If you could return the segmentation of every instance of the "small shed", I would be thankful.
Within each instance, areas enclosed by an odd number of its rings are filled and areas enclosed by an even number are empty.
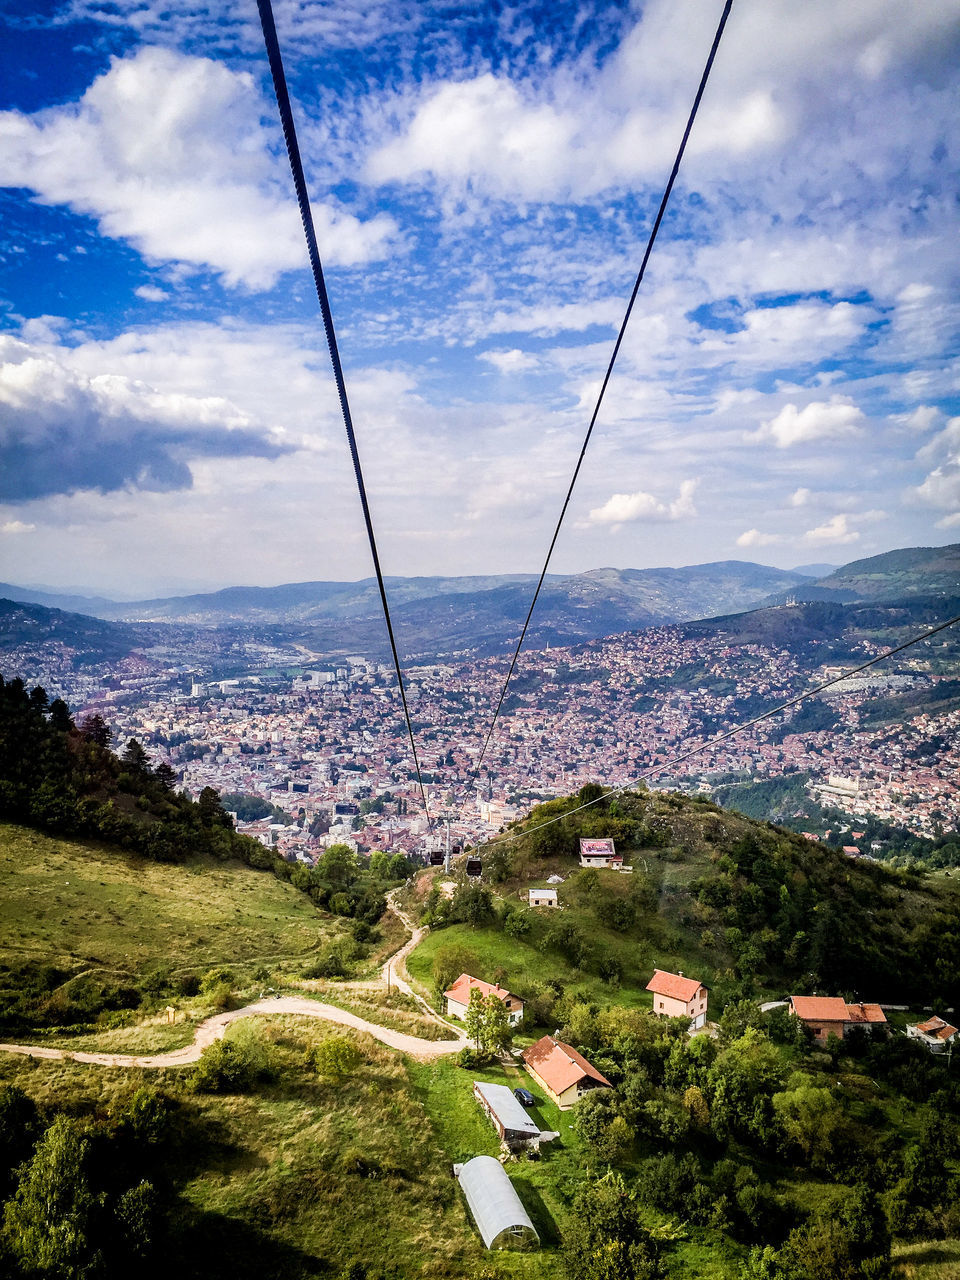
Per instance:
[[[559,903],[557,890],[553,888],[531,888],[528,892],[528,899],[530,907],[538,907],[559,908]]]
[[[474,1081],[474,1094],[493,1124],[502,1140],[509,1147],[538,1145],[540,1136],[539,1125],[534,1122],[508,1086]]]
[[[461,1165],[454,1166],[454,1172],[466,1198],[468,1206],[487,1249],[535,1249],[539,1247],[539,1237],[510,1179],[498,1161],[491,1156],[478,1156]]]

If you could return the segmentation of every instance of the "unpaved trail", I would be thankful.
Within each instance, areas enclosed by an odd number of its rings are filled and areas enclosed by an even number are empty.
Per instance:
[[[206,1047],[222,1037],[231,1023],[247,1016],[289,1014],[319,1018],[365,1032],[383,1044],[421,1059],[430,1059],[457,1052],[464,1047],[465,1040],[462,1035],[448,1041],[430,1041],[377,1025],[332,1005],[300,997],[280,997],[256,1001],[241,1008],[216,1015],[198,1025],[192,1044],[170,1052],[150,1055],[131,1055],[89,1052],[30,1045],[0,1044],[0,1051],[49,1060],[67,1060],[110,1067],[155,1069],[188,1065],[197,1061]]]
[[[78,1051],[43,1046],[0,1043],[0,1051],[46,1060],[67,1060],[104,1066],[155,1069],[188,1065],[197,1061],[206,1047],[222,1037],[231,1023],[248,1016],[284,1013],[319,1018],[365,1032],[385,1045],[425,1060],[459,1052],[466,1043],[463,1031],[441,1017],[411,985],[405,967],[405,959],[427,933],[426,927],[417,927],[396,903],[397,889],[386,894],[390,907],[411,933],[410,939],[384,963],[379,981],[342,985],[381,990],[393,987],[412,997],[434,1022],[450,1030],[453,1038],[443,1041],[426,1040],[376,1024],[330,1004],[302,997],[284,996],[258,1000],[239,1009],[212,1016],[199,1024],[191,1044],[170,1052],[144,1055],[132,1055]]]

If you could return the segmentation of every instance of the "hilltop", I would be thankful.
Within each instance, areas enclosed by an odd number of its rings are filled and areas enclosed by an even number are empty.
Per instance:
[[[764,604],[782,604],[789,598],[804,601],[818,600],[845,603],[856,601],[899,601],[917,597],[957,596],[960,583],[960,543],[941,547],[921,547],[900,549],[852,562],[813,582],[808,581],[789,591],[775,593]]]

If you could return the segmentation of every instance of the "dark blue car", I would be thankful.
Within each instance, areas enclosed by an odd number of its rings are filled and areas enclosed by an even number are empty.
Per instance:
[[[514,1094],[521,1104],[527,1107],[534,1105],[535,1101],[534,1097],[529,1090],[518,1087],[513,1090]]]

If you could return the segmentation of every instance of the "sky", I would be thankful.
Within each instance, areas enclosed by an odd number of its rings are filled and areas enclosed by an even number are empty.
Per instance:
[[[369,577],[372,568],[253,0],[7,0],[0,21],[0,570],[5,581],[133,598],[235,585]],[[736,0],[551,567],[557,573],[741,559],[780,566],[840,564],[898,547],[960,542],[960,315],[958,233],[960,0]],[[722,8],[721,0],[435,2],[422,0],[276,0],[275,13],[384,571],[401,576],[533,572],[541,566]]]

